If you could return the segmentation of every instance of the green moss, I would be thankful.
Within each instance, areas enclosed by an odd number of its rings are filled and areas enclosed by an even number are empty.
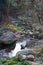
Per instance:
[[[13,58],[9,58],[7,59],[5,58],[0,60],[0,64],[5,65],[31,65],[26,61],[24,59],[24,62],[22,58],[18,57],[11,57]]]
[[[7,59],[5,58],[0,60],[0,64],[3,63],[3,64],[7,62]]]
[[[19,31],[24,30],[24,26],[19,26],[14,23],[14,27]]]
[[[31,64],[26,61],[25,60],[23,65],[29,65]]]

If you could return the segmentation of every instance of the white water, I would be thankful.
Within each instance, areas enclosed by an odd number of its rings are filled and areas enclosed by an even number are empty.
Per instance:
[[[21,51],[21,45],[25,46],[28,40],[29,41],[31,40],[29,39],[25,40],[21,41],[23,42],[17,42],[15,48],[8,53],[4,53],[3,56],[8,57],[12,57],[16,56],[17,52]]]
[[[24,41],[16,43],[15,49],[14,50],[10,50],[12,51],[7,55],[10,57],[12,57],[16,55],[18,51],[19,52],[21,49],[21,45],[24,45],[25,46],[27,41],[25,39]]]

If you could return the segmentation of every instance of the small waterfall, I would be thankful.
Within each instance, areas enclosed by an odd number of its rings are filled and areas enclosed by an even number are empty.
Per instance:
[[[24,41],[16,43],[15,49],[13,51],[12,49],[10,53],[8,53],[9,58],[10,57],[12,57],[16,55],[18,51],[19,52],[21,49],[21,45],[24,45],[25,46],[27,41],[25,39]]]

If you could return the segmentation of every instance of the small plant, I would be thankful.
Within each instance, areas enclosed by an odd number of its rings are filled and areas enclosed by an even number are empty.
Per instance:
[[[40,62],[35,65],[43,65],[43,62]]]
[[[23,65],[29,65],[31,64],[26,61],[24,61]]]
[[[5,58],[0,60],[0,65],[30,65],[28,62],[19,57],[11,57],[13,58],[9,58],[7,59]]]

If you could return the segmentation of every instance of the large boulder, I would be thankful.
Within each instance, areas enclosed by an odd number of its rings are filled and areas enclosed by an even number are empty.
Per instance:
[[[11,44],[15,42],[16,40],[16,38],[13,32],[11,31],[3,31],[0,37],[0,43],[7,44]]]

